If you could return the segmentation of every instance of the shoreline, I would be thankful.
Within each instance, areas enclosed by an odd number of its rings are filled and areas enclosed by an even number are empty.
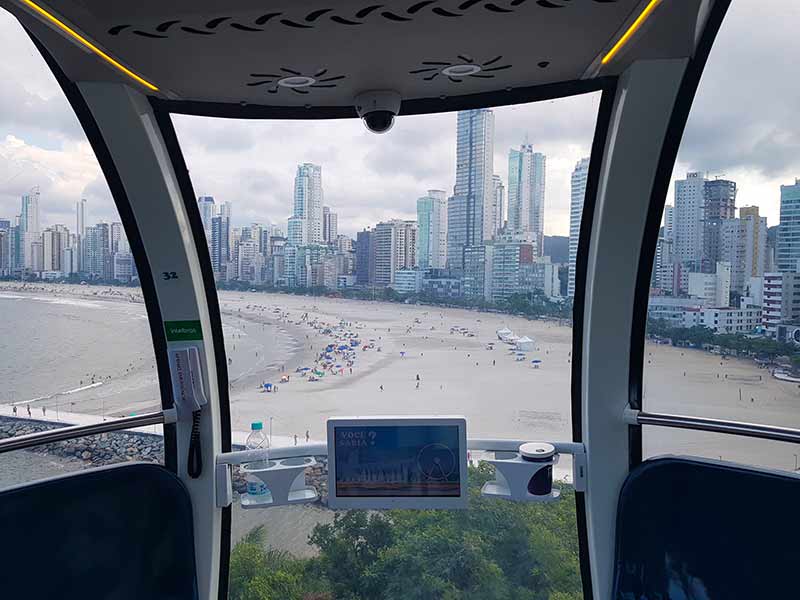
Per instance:
[[[233,431],[245,432],[252,421],[273,422],[275,436],[303,442],[307,430],[311,439],[324,438],[325,422],[329,416],[448,414],[465,415],[471,437],[564,441],[572,439],[570,414],[572,329],[554,322],[469,309],[255,292],[220,292],[220,304],[230,327],[226,332],[226,346],[234,341],[243,358],[233,354],[234,366],[247,373],[242,377],[232,376],[231,410]],[[651,411],[800,427],[800,390],[796,382],[779,380],[749,358],[721,357],[700,349],[674,347],[646,342],[644,382],[645,408]],[[758,442],[756,446],[739,438],[645,428],[645,455],[684,453],[780,468],[794,467],[794,448]],[[374,350],[358,350],[353,372],[327,373],[316,382],[292,375],[289,383],[279,384],[279,393],[258,392],[259,383],[275,380],[281,366],[291,373],[299,366],[313,367],[321,347],[337,338],[335,333],[321,333],[313,324],[337,325],[341,322]],[[25,292],[50,298],[69,295],[97,301],[123,298],[109,290],[59,284],[34,285],[0,282],[0,292]],[[535,340],[534,348],[520,356],[497,340],[496,330],[505,327]],[[105,394],[105,385],[75,395]],[[255,351],[262,360],[260,345],[271,355],[260,363],[255,362]],[[106,415],[122,412],[110,399]],[[291,355],[275,359],[286,348],[291,348]],[[89,412],[100,413],[93,403]],[[530,360],[542,361],[534,367]]]

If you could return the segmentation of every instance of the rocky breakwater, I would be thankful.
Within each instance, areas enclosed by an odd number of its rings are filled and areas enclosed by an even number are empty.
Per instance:
[[[125,431],[120,431],[83,437],[35,446],[27,451],[81,461],[87,466],[99,466],[129,461],[164,462],[164,448],[162,436],[155,434]],[[61,423],[9,417],[0,417],[0,439],[60,428],[68,425]]]
[[[138,432],[118,431],[45,444],[24,450],[81,462],[87,467],[113,464],[130,461],[164,462],[164,450],[163,439],[160,435]],[[0,439],[18,436],[65,427],[64,423],[0,416]],[[328,478],[327,456],[316,456],[316,465],[306,470],[306,485],[315,487],[320,496],[320,503],[326,503]],[[237,466],[233,469],[233,489],[238,494],[246,493],[246,479]],[[242,446],[234,446],[233,450],[243,450]]]

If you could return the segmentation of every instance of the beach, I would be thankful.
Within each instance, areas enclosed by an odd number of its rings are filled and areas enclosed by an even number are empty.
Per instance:
[[[272,421],[274,435],[282,440],[323,440],[328,416],[449,414],[466,416],[469,437],[567,441],[571,439],[570,394],[572,329],[557,322],[462,309],[283,294],[220,291],[219,295],[229,367],[232,429],[243,436],[252,421]],[[148,326],[139,289],[38,284],[21,289],[18,284],[0,284],[0,307],[17,298],[18,307],[44,303],[51,317],[77,325],[68,331],[70,342],[51,341],[53,327],[41,332],[41,320],[13,322],[21,352],[34,341],[56,349],[56,368],[47,378],[37,375],[38,359],[25,366],[4,367],[3,379],[9,382],[0,403],[34,411],[68,403],[71,412],[119,416],[158,407],[158,392]],[[800,390],[796,383],[780,381],[749,359],[723,358],[708,352],[647,343],[646,349],[644,402],[647,410],[800,427]],[[645,454],[684,453],[739,461],[777,468],[795,468],[792,445],[691,432],[645,428]],[[520,357],[497,339],[496,331],[503,328],[534,339],[534,348]],[[318,359],[331,343],[337,348],[350,339],[359,340],[350,353],[330,353],[329,370]],[[92,383],[91,372],[107,378],[98,387],[79,389]],[[113,340],[114,353],[102,348],[103,339]],[[279,386],[277,392],[263,392],[264,382]],[[325,373],[309,381],[312,370]],[[81,344],[80,336],[88,336],[93,342]],[[48,398],[56,386],[63,393]],[[281,374],[289,375],[289,382],[280,383]],[[352,371],[343,357],[352,356]]]

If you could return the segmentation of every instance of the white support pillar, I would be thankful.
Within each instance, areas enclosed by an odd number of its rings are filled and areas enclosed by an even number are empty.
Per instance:
[[[178,474],[186,485],[192,498],[199,595],[201,599],[217,598],[221,525],[221,511],[215,504],[214,461],[221,448],[218,384],[208,306],[197,252],[173,167],[148,101],[143,95],[122,84],[93,82],[78,84],[105,141],[131,205],[154,279],[158,303],[164,321],[200,321],[203,340],[198,343],[208,402],[202,413],[201,430],[203,470],[199,479],[191,479],[186,472],[191,422],[178,422],[177,429]]]
[[[617,506],[621,486],[628,472],[629,460],[627,426],[622,417],[628,403],[631,324],[640,250],[656,171],[678,90],[689,59],[637,61],[621,76],[613,109],[599,181],[589,251],[583,328],[582,397],[583,442],[586,446],[589,478],[586,500],[587,522],[594,600],[605,600],[611,598]]]

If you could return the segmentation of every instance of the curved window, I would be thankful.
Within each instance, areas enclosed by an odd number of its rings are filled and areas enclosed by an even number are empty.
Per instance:
[[[798,131],[795,116],[799,92],[791,79],[788,58],[799,54],[800,46],[783,3],[771,0],[759,3],[733,2],[709,58],[682,141],[659,235],[648,310],[648,339],[645,351],[643,403],[645,410],[794,427],[800,426],[797,394],[800,383],[800,284],[800,247],[795,244],[795,213],[800,205],[800,159],[797,152]],[[647,456],[669,453],[687,454],[790,470],[798,470],[795,446],[719,435],[645,427],[644,452]],[[759,22],[757,38],[751,24]],[[743,70],[744,64],[761,66]]]
[[[0,63],[0,75],[5,83],[0,98],[6,110],[0,110],[0,338],[0,438],[71,425],[89,424],[160,409],[161,403],[150,329],[130,245],[106,182],[73,111],[48,68],[18,23],[6,11],[0,11],[0,47],[17,59]],[[0,455],[0,487],[77,469],[130,460],[163,460],[163,441],[158,427],[134,432],[119,432],[66,441]]]
[[[173,115],[174,122],[198,198],[221,307],[231,390],[232,440],[241,447],[254,421],[270,430],[273,447],[325,441],[328,416],[464,414],[469,438],[571,441],[570,393],[574,265],[599,93],[544,103],[399,118],[391,132],[376,137],[358,121],[237,121]],[[323,457],[309,480],[323,495],[317,504],[242,511],[238,492],[233,506],[230,598],[271,597],[281,580],[290,582],[283,598],[406,598],[411,578],[421,586],[416,597],[581,598],[574,499],[570,483],[562,484],[565,500],[555,505],[519,505],[481,496],[480,487],[494,476],[487,452],[470,454],[470,508],[466,511],[331,511],[326,508],[327,465]],[[556,474],[563,481],[571,476],[571,460],[563,455]],[[245,491],[244,477],[235,477],[237,492]]]

